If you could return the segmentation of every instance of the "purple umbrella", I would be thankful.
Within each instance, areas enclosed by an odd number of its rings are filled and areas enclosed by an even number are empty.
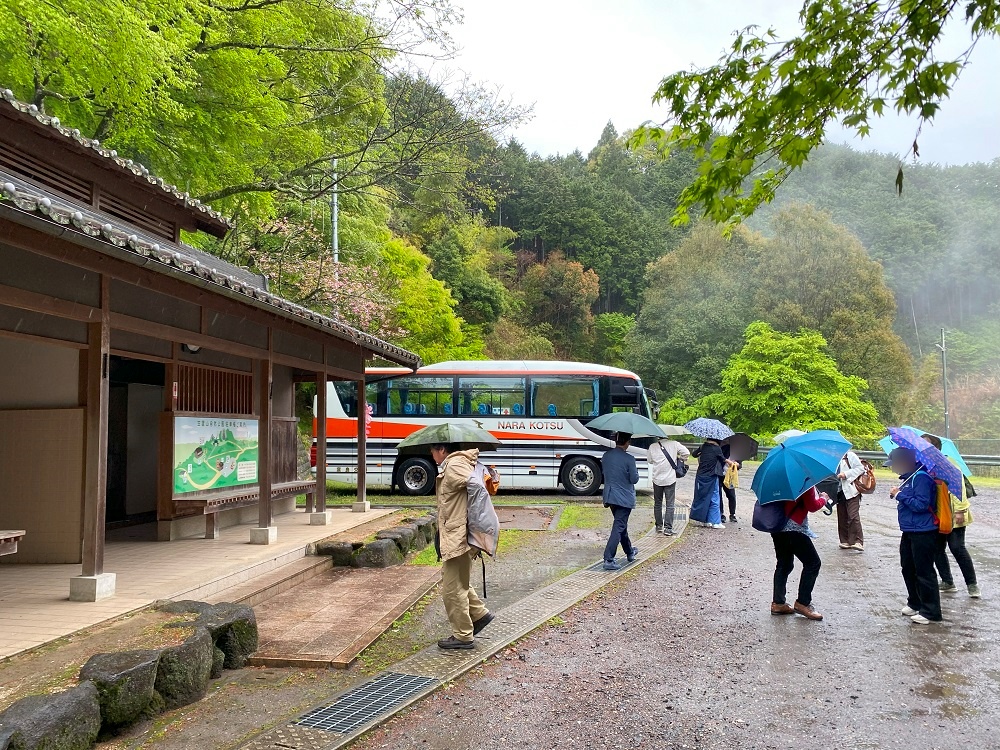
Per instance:
[[[943,480],[947,485],[950,493],[961,499],[964,482],[961,470],[949,461],[945,455],[913,430],[908,428],[897,428],[893,427],[888,429],[892,441],[898,446],[909,449],[914,451],[917,459],[933,477]]]

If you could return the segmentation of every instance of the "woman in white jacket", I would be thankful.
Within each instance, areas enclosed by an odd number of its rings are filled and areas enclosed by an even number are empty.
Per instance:
[[[854,484],[856,480],[863,475],[865,470],[859,457],[852,451],[848,451],[838,466],[837,478],[841,481],[837,505],[838,527],[840,542],[840,548],[864,551],[864,538],[860,515],[861,494]]]

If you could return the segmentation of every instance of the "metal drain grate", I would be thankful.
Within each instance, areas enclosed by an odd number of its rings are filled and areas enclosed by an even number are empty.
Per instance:
[[[295,721],[295,725],[344,734],[348,734],[368,724],[410,698],[414,697],[439,681],[433,678],[387,672],[345,693],[332,704],[313,709]]]

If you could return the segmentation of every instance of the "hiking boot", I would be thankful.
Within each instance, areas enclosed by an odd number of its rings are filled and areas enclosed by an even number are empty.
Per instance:
[[[859,551],[863,552],[864,551],[864,547],[863,543],[859,542],[857,542],[849,546],[851,547],[849,548]]]
[[[797,601],[796,601],[793,608],[794,612],[805,617],[810,620],[819,621],[823,619],[823,615],[819,613],[810,605],[804,605]]]
[[[970,584],[968,587],[968,593],[971,598],[981,598],[981,592],[979,586],[976,584]]]
[[[473,634],[477,635],[494,620],[495,616],[493,613],[488,611],[487,613],[473,622]]]
[[[621,565],[620,565],[614,560],[609,561],[604,561],[603,566],[603,570],[608,571],[617,571],[621,569]]]
[[[916,610],[908,606],[906,606],[901,610],[901,614],[906,617],[912,617],[919,614],[918,610]]]
[[[939,585],[940,592],[947,593],[952,593],[957,592],[957,586],[952,582],[946,582],[942,581]]]
[[[464,649],[466,650],[475,648],[475,641],[462,641],[453,636],[449,637],[438,641],[438,647],[445,650],[451,650]]]
[[[738,520],[736,515],[735,514],[731,514],[729,518],[730,522],[734,523],[738,523]]]
[[[794,614],[795,610],[791,606],[786,603],[771,603],[770,610],[771,615],[789,615]]]
[[[914,615],[910,618],[913,623],[920,625],[928,625],[930,622],[930,620],[918,613]]]
[[[634,561],[637,558],[639,551],[637,548],[633,547],[631,553],[626,556],[627,562],[630,563]]]

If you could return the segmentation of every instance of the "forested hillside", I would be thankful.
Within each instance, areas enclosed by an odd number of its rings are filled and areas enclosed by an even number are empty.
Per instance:
[[[587,154],[533,155],[506,135],[529,113],[480,83],[431,79],[405,65],[409,51],[432,43],[447,56],[448,2],[398,1],[389,17],[374,15],[368,3],[315,4],[298,0],[228,3],[201,1],[103,4],[104,15],[82,0],[68,0],[56,8],[38,0],[0,0],[0,86],[150,168],[235,219],[236,228],[223,243],[190,237],[205,249],[267,273],[275,291],[417,351],[428,363],[450,358],[566,358],[629,366],[659,391],[669,417],[693,407],[722,409],[726,400],[702,401],[727,388],[722,375],[738,352],[760,358],[760,340],[780,349],[776,363],[800,351],[824,352],[857,395],[875,406],[882,421],[939,421],[940,376],[933,343],[947,327],[955,397],[953,426],[962,434],[979,435],[1000,429],[1000,280],[1000,165],[909,166],[902,197],[893,188],[896,157],[825,146],[785,183],[774,202],[728,236],[711,224],[676,227],[670,222],[679,194],[695,175],[695,162],[680,151],[664,161],[651,149],[630,149],[610,122]],[[340,264],[332,261],[331,197],[338,197]]]

